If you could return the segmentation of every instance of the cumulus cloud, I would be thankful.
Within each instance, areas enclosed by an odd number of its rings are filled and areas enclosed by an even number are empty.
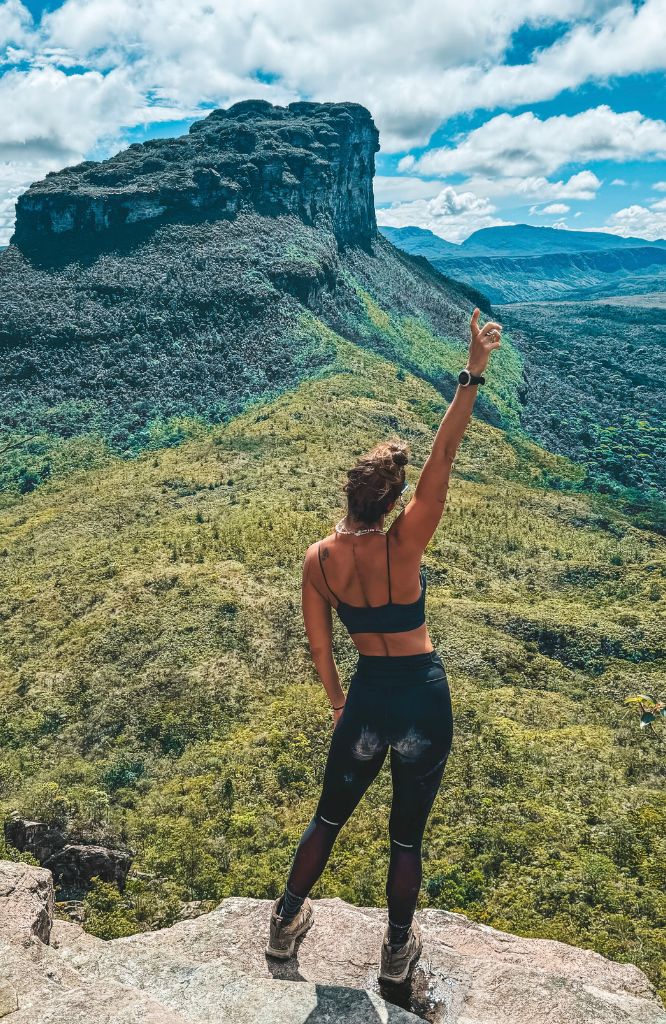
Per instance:
[[[0,3],[0,41],[11,69],[0,81],[0,163],[22,165],[5,173],[5,199],[22,173],[26,182],[81,158],[102,156],[119,144],[126,129],[166,120],[181,120],[253,96],[284,104],[294,99],[353,100],[369,106],[381,131],[382,153],[399,153],[428,143],[434,131],[451,116],[480,109],[491,110],[550,99],[582,84],[666,67],[662,28],[666,12],[666,0],[646,0],[638,6],[625,0],[523,0],[517,5],[498,0],[412,0],[410,4],[319,0],[191,0],[65,0],[35,23],[21,0],[5,0]],[[600,183],[589,170],[587,181],[548,181],[564,160],[568,132],[573,129],[575,160],[598,159],[597,137],[616,160],[623,148],[641,159],[664,126],[661,122],[599,108],[583,122],[570,117],[562,122],[492,118],[486,135],[469,134],[456,148],[466,181],[457,194],[471,193],[481,200],[515,191],[528,200],[592,199]],[[380,203],[432,202],[441,194],[441,183],[417,180],[452,173],[442,166],[433,171],[406,165],[399,185],[377,181]],[[504,63],[515,32],[523,27],[554,27],[557,41],[534,50],[521,66]],[[542,155],[544,143],[555,153],[552,160]],[[502,146],[501,133],[506,128],[512,137]]]
[[[29,10],[18,0],[6,0],[0,7],[0,47],[7,48],[11,43],[16,53],[16,47],[26,45],[30,40],[32,29],[32,17]]]
[[[542,176],[517,177],[513,176],[486,178],[476,175],[466,178],[463,185],[477,194],[497,197],[510,195],[521,198],[546,200],[561,199],[593,200],[602,182],[588,169],[570,176],[567,180],[552,181]]]
[[[615,178],[610,182],[611,186],[625,186],[628,184],[627,183],[624,179],[620,178]]]
[[[375,202],[379,205],[424,198],[428,199],[437,195],[442,190],[442,183],[440,179],[428,180],[417,177],[401,176],[402,175],[389,176],[377,175],[374,180],[374,190]]]
[[[416,226],[428,229],[450,241],[460,242],[474,231],[484,227],[505,225],[513,223],[494,216],[496,208],[484,197],[480,197],[471,192],[457,192],[452,186],[446,186],[430,199],[420,199],[394,204],[388,208],[377,209],[377,220],[381,225],[397,227]]]
[[[559,215],[564,214],[570,211],[570,206],[560,203],[553,203],[541,208],[534,206],[530,208],[530,213],[541,216]]]
[[[652,185],[652,189],[659,191],[666,192],[666,181],[658,181]]]
[[[666,237],[666,200],[660,200],[650,206],[650,208],[637,204],[618,210],[607,219],[605,230],[625,237],[635,236],[651,240],[662,239]]]
[[[541,119],[530,111],[514,116],[506,112],[495,116],[468,134],[457,139],[454,145],[432,149],[417,159],[409,154],[399,162],[398,169],[416,174],[448,176],[455,173],[476,174],[486,176],[523,176],[551,174],[565,164],[587,162],[593,160],[653,160],[666,158],[666,122],[645,117],[638,111],[616,113],[606,104],[571,115],[563,114]]]
[[[123,66],[142,95],[169,105],[222,105],[250,95],[263,95],[278,102],[300,97],[356,100],[370,106],[382,133],[384,151],[398,152],[425,143],[448,116],[476,109],[523,104],[551,98],[586,81],[663,68],[666,64],[661,27],[666,0],[646,0],[640,7],[606,0],[523,0],[517,5],[499,0],[472,0],[464,6],[452,0],[414,0],[409,4],[316,0],[250,0],[238,5],[225,0],[141,0],[69,0],[43,16],[33,48],[35,62],[84,67],[104,73]],[[506,65],[502,60],[520,26],[561,26],[569,21],[571,26],[551,45],[536,50],[525,65]],[[16,43],[25,43],[25,8],[16,0],[8,0]]]

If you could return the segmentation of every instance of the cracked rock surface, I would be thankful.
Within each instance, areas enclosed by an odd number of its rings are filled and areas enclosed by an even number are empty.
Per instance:
[[[429,909],[417,912],[425,945],[410,988],[391,991],[378,985],[376,975],[386,916],[384,909],[355,907],[337,898],[315,901],[315,924],[297,945],[295,957],[282,963],[264,955],[271,905],[269,900],[231,897],[211,912],[162,930],[106,942],[88,934],[78,925],[52,920],[53,894],[48,871],[0,861],[0,1017],[14,1024],[159,1024],[202,1021],[218,1024],[375,1024],[407,1024],[420,1018],[442,1024],[666,1024],[666,1012],[645,975],[633,965],[614,963],[595,953],[548,940],[525,939],[471,922],[462,915]]]

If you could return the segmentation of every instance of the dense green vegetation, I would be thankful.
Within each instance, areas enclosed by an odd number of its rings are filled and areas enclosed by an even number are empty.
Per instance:
[[[526,430],[543,444],[587,466],[591,482],[604,491],[618,493],[625,487],[634,492],[634,501],[666,496],[664,394],[666,382],[666,325],[663,308],[646,296],[627,304],[593,303],[529,303],[495,307],[498,318],[507,326],[524,359],[528,384],[521,419]]]
[[[328,355],[309,378],[217,425],[194,419],[184,426],[181,443],[122,458],[102,436],[88,465],[71,466],[24,496],[7,493],[0,521],[0,807],[64,824],[72,833],[131,846],[137,868],[156,879],[135,879],[123,897],[100,885],[88,897],[88,926],[105,936],[172,922],[182,899],[216,900],[229,894],[275,897],[282,886],[296,843],[316,804],[331,730],[329,705],[309,659],[299,610],[301,561],[307,544],[328,531],[341,511],[344,471],[358,452],[394,433],[410,441],[415,456],[408,476],[415,481],[446,404],[458,335],[446,335],[425,295],[380,296],[364,256],[347,258],[348,282],[334,316],[322,298],[322,319],[301,311],[292,338],[311,338],[312,351]],[[666,903],[666,802],[660,784],[664,731],[642,730],[623,700],[633,692],[659,692],[666,654],[663,606],[666,589],[665,539],[636,525],[610,496],[583,492],[584,468],[538,447],[516,428],[518,357],[509,343],[498,353],[484,419],[475,419],[458,456],[445,516],[426,553],[430,632],[450,672],[456,725],[453,753],[426,834],[422,905],[444,907],[522,934],[562,939],[641,966],[664,987]],[[338,895],[355,903],[384,905],[390,777],[387,770],[365,797],[312,895]],[[354,666],[353,647],[336,621],[335,655],[345,680]],[[409,264],[393,263],[392,279],[400,295]],[[459,299],[450,323],[466,316]]]
[[[371,254],[355,249],[341,257],[332,234],[306,226],[295,217],[266,218],[246,213],[235,220],[195,224],[169,224],[131,239],[133,244],[39,265],[12,246],[0,258],[0,492],[28,493],[47,480],[81,466],[97,465],[107,451],[131,457],[142,451],[176,444],[204,424],[226,422],[253,402],[273,398],[332,363],[336,353],[327,333],[313,331],[302,310],[309,305],[326,323],[362,344],[402,359],[414,372],[425,375],[444,395],[453,393],[455,376],[464,357],[469,314],[475,303],[487,309],[487,302],[470,289],[446,281],[424,261],[414,261],[378,238]],[[497,377],[480,406],[480,414],[497,422],[516,420],[516,357],[503,380]]]

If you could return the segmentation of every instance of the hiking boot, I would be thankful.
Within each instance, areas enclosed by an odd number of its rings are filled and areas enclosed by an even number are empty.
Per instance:
[[[422,951],[422,938],[420,928],[417,922],[413,920],[406,942],[393,951],[388,941],[389,929],[387,925],[382,944],[381,955],[381,965],[378,977],[379,981],[399,984],[408,980],[411,976]]]
[[[292,921],[285,924],[277,910],[282,896],[278,896],[273,903],[270,922],[270,937],[265,951],[267,955],[281,959],[288,959],[293,953],[296,939],[310,928],[314,922],[314,915],[312,902],[309,897],[306,897],[301,908]]]

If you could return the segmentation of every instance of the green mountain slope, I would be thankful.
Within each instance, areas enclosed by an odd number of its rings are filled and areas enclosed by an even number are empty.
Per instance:
[[[625,301],[603,302],[522,303],[495,307],[497,315],[508,329],[523,358],[528,387],[520,421],[526,430],[543,444],[587,466],[590,479],[606,492],[628,487],[636,507],[655,496],[655,511],[666,530],[663,503],[666,493],[664,454],[666,450],[666,421],[663,414],[666,391],[666,321],[657,296],[629,296]]]
[[[28,492],[49,476],[95,460],[106,448],[126,455],[180,441],[187,434],[189,421],[220,422],[240,412],[248,403],[276,396],[329,364],[334,354],[328,342],[302,328],[302,311],[310,307],[347,336],[402,360],[450,396],[464,358],[469,316],[476,299],[487,309],[487,301],[470,289],[434,274],[427,263],[403,255],[379,237],[365,249],[338,251],[333,235],[291,217],[267,218],[249,214],[207,225],[165,225],[135,246],[96,253],[91,259],[41,267],[13,246],[0,259],[6,325],[0,343],[2,433],[0,447],[8,446],[0,479],[6,489]],[[507,337],[507,357],[480,402],[482,416],[517,421],[519,362]]]
[[[313,317],[301,326],[333,347],[335,358],[318,377],[174,448],[107,462],[46,485],[5,509],[2,517],[0,679],[0,799],[2,808],[61,822],[75,832],[129,844],[137,853],[135,867],[169,880],[153,892],[149,882],[133,883],[124,907],[96,918],[104,935],[168,921],[171,897],[215,899],[228,894],[276,895],[297,839],[316,802],[330,731],[328,704],[309,662],[298,605],[302,552],[339,516],[344,471],[356,453],[396,431],[413,445],[412,480],[427,453],[445,404],[435,387],[367,350],[339,338]],[[426,555],[430,629],[450,673],[457,727],[454,753],[429,826],[422,901],[526,934],[557,937],[638,963],[658,978],[665,911],[660,853],[666,809],[659,785],[660,749],[625,716],[622,700],[630,691],[659,689],[666,649],[662,609],[666,572],[663,538],[635,528],[604,499],[549,490],[548,480],[575,480],[581,472],[566,461],[476,419],[456,463],[447,511]],[[353,829],[343,833],[318,892],[383,904],[390,780],[386,773],[361,805]],[[335,654],[346,679],[353,665],[351,644],[335,623]]]

